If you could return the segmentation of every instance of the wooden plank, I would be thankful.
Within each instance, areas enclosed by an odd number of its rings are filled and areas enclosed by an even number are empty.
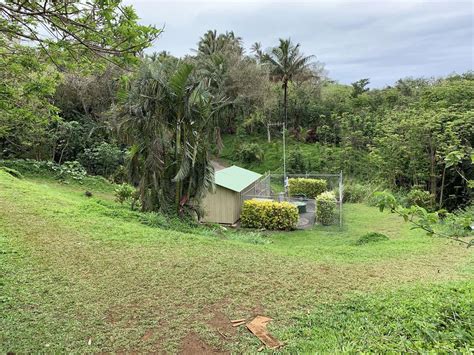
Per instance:
[[[232,325],[233,327],[237,327],[245,324],[245,321],[240,321],[242,322],[234,323]]]
[[[283,344],[267,331],[266,327],[267,323],[273,319],[263,316],[256,316],[251,322],[247,324],[247,328],[264,343],[267,347],[271,349],[275,349],[281,347]]]
[[[247,320],[244,318],[241,319],[231,320],[232,323],[237,323],[244,322]]]

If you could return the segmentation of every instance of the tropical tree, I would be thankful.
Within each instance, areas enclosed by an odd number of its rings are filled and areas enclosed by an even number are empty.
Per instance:
[[[219,34],[215,31],[208,31],[200,39],[193,62],[196,69],[196,74],[202,81],[207,83],[209,89],[213,95],[227,98],[228,104],[220,114],[219,127],[228,132],[235,132],[238,125],[244,121],[257,110],[263,111],[264,101],[269,97],[278,96],[268,90],[269,82],[268,70],[253,58],[248,56],[244,55],[241,39],[232,32],[228,32]]]
[[[193,65],[170,57],[159,60],[145,59],[136,77],[131,83],[127,100],[119,108],[122,118],[119,123],[120,132],[131,146],[128,161],[128,168],[132,182],[138,185],[143,210],[160,210],[169,211],[174,202],[175,210],[182,213],[185,206],[196,208],[202,196],[213,184],[214,171],[210,159],[211,148],[216,139],[215,131],[217,111],[225,104],[224,100],[216,99],[209,91],[204,83],[196,79]]]
[[[370,81],[368,78],[364,78],[352,83],[351,82],[352,88],[352,97],[356,98],[357,97],[362,94],[369,91],[369,89],[367,86],[369,85]]]
[[[242,38],[235,36],[233,31],[222,33],[218,35],[216,30],[209,30],[201,37],[198,43],[198,47],[196,51],[198,55],[211,55],[215,53],[222,52],[227,50],[232,51],[237,51],[241,54],[243,53],[242,42]]]
[[[48,134],[48,127],[60,120],[58,108],[52,104],[55,89],[60,79],[60,75],[54,66],[45,64],[38,60],[38,52],[35,48],[29,47],[16,46],[17,53],[13,56],[5,55],[6,49],[0,45],[0,158],[11,157],[24,157],[40,159],[45,158],[47,154],[44,149],[48,144],[51,138]]]
[[[313,56],[304,56],[304,54],[300,52],[300,44],[293,44],[290,39],[279,39],[280,43],[278,47],[274,47],[262,56],[262,61],[269,64],[271,69],[270,70],[273,77],[281,81],[284,94],[284,108],[285,124],[288,125],[288,84],[296,75],[300,74],[309,68]],[[258,49],[261,47],[257,47],[254,49]]]
[[[262,58],[264,54],[264,53],[262,49],[262,45],[261,42],[254,42],[251,47],[250,50],[260,62]]]

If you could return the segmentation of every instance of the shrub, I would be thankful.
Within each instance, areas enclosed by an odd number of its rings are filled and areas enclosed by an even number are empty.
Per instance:
[[[82,185],[86,185],[90,189],[105,191],[111,191],[111,185],[106,179],[100,176],[93,177],[87,175],[85,170],[77,161],[69,162],[68,161],[61,165],[51,161],[39,161],[31,159],[18,159],[16,160],[0,160],[0,166],[7,167],[16,170],[24,176],[29,177],[54,178],[59,180],[63,183],[70,183]]]
[[[80,161],[89,173],[109,177],[120,165],[124,158],[124,151],[115,145],[104,142],[103,141],[102,143],[91,148],[86,148],[79,156]]]
[[[316,197],[316,217],[317,221],[323,225],[330,225],[335,221],[336,213],[335,215],[337,201],[334,192],[323,192]]]
[[[249,163],[254,162],[262,162],[264,158],[264,153],[261,147],[256,143],[244,143],[246,144],[242,144],[238,150],[237,155],[239,160],[243,162]]]
[[[53,173],[56,178],[63,180],[67,178],[72,178],[76,180],[82,180],[86,175],[86,171],[78,161],[67,161],[61,165],[51,161],[39,161],[31,159],[19,159],[17,160],[1,160],[0,164],[5,167],[16,170],[27,176],[41,176]]]
[[[389,239],[386,235],[379,233],[375,232],[371,232],[362,236],[356,241],[356,245],[362,245],[370,243],[380,242],[382,241],[389,240]]]
[[[359,183],[348,182],[343,185],[343,202],[358,203],[366,202],[369,199],[373,192],[372,186],[359,184]]]
[[[20,172],[15,169],[14,169],[7,167],[2,166],[0,169],[1,170],[16,178],[21,179],[23,178],[23,176]]]
[[[306,165],[303,154],[302,154],[300,149],[296,149],[296,150],[290,152],[287,159],[288,171],[291,173],[300,173],[306,171],[307,166]]]
[[[319,195],[324,192],[327,188],[327,181],[320,179],[298,178],[289,178],[289,192],[291,196],[298,195],[304,195],[309,198],[313,198]]]
[[[252,228],[262,228],[270,230],[291,230],[295,228],[298,221],[298,212],[297,207],[287,202],[262,201],[254,200],[248,200],[244,202],[241,215],[241,223],[243,227]]]
[[[116,186],[118,187],[114,190],[115,200],[118,202],[122,204],[127,201],[131,201],[134,195],[135,189],[131,185],[124,183],[123,184]]]
[[[418,189],[413,189],[407,194],[406,199],[407,205],[410,206],[416,205],[417,206],[422,207],[430,211],[433,207],[434,196],[427,191],[425,191]]]
[[[140,214],[140,222],[148,226],[152,227],[156,227],[164,229],[170,229],[171,224],[168,217],[160,213],[154,212],[146,212]]]
[[[60,165],[50,162],[49,162],[51,169],[56,173],[57,179],[64,180],[68,178],[71,178],[75,180],[82,180],[87,174],[87,173],[83,166],[77,161],[66,161],[64,164]]]
[[[122,164],[115,169],[115,171],[109,176],[109,180],[117,184],[122,183],[127,181],[128,175],[127,169]]]

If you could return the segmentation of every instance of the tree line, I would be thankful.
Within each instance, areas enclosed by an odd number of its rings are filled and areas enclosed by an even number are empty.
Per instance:
[[[470,158],[474,141],[474,76],[471,72],[436,79],[406,78],[382,89],[369,89],[370,80],[365,78],[346,86],[329,78],[323,64],[304,54],[300,46],[289,39],[283,39],[267,49],[257,42],[246,52],[241,38],[232,32],[207,31],[199,40],[193,54],[178,59],[165,51],[146,56],[143,52],[159,36],[160,30],[150,26],[140,26],[133,8],[124,6],[118,1],[67,2],[7,1],[0,5],[0,159],[31,158],[58,162],[78,161],[91,173],[130,183],[138,188],[143,210],[183,211],[189,208],[199,211],[199,200],[213,184],[212,156],[220,154],[223,134],[237,134],[244,137],[274,135],[270,123],[285,122],[290,139],[301,143],[319,145],[330,155],[317,158],[321,160],[336,160],[347,175],[362,180],[381,180],[393,188],[419,188],[430,192],[439,207],[453,209],[468,204],[472,196],[468,183],[474,173]],[[50,36],[40,37],[38,27],[48,25]],[[452,162],[453,151],[457,154],[456,163]]]

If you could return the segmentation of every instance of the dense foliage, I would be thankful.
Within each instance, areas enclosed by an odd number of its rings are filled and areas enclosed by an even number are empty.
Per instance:
[[[240,161],[248,163],[255,162],[261,162],[264,158],[264,153],[262,149],[258,144],[254,143],[246,143],[241,145],[237,153]]]
[[[470,157],[474,140],[474,74],[468,73],[436,79],[406,78],[382,89],[370,89],[370,79],[364,78],[349,85],[340,84],[328,78],[323,65],[312,56],[305,56],[298,43],[283,39],[265,51],[259,43],[254,44],[250,54],[246,54],[240,37],[232,32],[207,31],[200,39],[193,55],[178,59],[165,52],[146,56],[141,53],[161,32],[153,27],[140,25],[132,7],[117,2],[71,2],[65,7],[49,2],[45,3],[8,1],[1,5],[0,45],[0,159],[31,158],[56,162],[79,161],[88,172],[138,186],[143,210],[182,210],[187,206],[197,210],[201,196],[211,186],[213,170],[210,161],[213,155],[219,155],[224,147],[222,133],[236,137],[237,143],[226,156],[252,168],[282,172],[282,153],[279,147],[283,130],[290,148],[287,154],[287,172],[342,172],[356,181],[346,195],[349,200],[360,201],[364,194],[356,183],[377,181],[389,189],[425,191],[431,196],[430,209],[454,210],[469,205],[473,195],[469,182],[473,180],[474,170]],[[56,35],[51,38],[41,37],[38,29],[45,25]],[[34,45],[24,46],[21,39],[30,39]],[[422,198],[419,192],[411,197]],[[62,17],[63,23],[53,20]]]
[[[87,1],[78,0],[68,1],[28,0],[24,1],[16,0],[7,0],[0,3],[0,43],[4,38],[12,42],[26,40],[37,45],[48,57],[50,61],[59,67],[67,65],[72,61],[80,62],[87,59],[89,65],[94,65],[93,61],[102,60],[120,63],[125,63],[137,60],[136,54],[150,45],[161,31],[151,26],[144,26],[137,23],[138,18],[132,6],[124,6],[120,0],[104,1],[97,0]],[[9,43],[5,46],[8,50],[12,49]]]
[[[127,96],[124,101],[118,104],[116,110],[117,119],[116,123],[122,139],[130,145],[128,167],[131,181],[139,187],[141,204],[144,210],[167,210],[174,199],[175,211],[182,212],[185,206],[191,207],[199,213],[198,205],[201,198],[214,184],[214,170],[211,164],[210,151],[220,138],[215,126],[219,111],[225,106],[226,102],[223,98],[213,95],[207,83],[201,80],[197,74],[194,65],[171,58],[150,58],[144,61],[136,76],[132,78]]]

